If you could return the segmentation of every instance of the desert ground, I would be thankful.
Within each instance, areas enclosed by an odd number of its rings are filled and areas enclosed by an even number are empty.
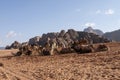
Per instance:
[[[66,54],[51,56],[21,56],[13,57],[11,53],[13,52],[13,53],[17,51],[15,50],[1,50],[0,53],[0,80],[120,80],[120,43],[115,42],[113,43],[107,43],[107,44],[110,48],[110,50],[108,51],[92,53],[82,54],[70,53],[72,54]]]

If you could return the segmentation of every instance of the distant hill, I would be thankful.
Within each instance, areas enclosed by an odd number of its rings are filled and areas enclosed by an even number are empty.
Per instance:
[[[89,28],[85,28],[84,31],[84,32],[93,33],[101,36],[101,35],[105,34],[100,30],[98,29],[94,29],[91,27],[87,27]]]
[[[118,30],[117,30],[110,32],[105,33],[103,36],[108,38],[109,39],[117,41],[120,41],[120,29]]]
[[[0,47],[0,51],[1,50],[5,49],[5,47]]]

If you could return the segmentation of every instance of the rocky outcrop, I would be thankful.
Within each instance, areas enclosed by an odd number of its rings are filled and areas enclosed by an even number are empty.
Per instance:
[[[68,31],[62,30],[61,30],[59,34],[59,32],[55,33],[54,32],[45,34],[42,35],[42,37],[38,36],[34,37],[30,39],[29,40],[28,42],[24,43],[21,44],[21,46],[24,45],[28,45],[26,44],[33,45],[39,45],[43,47],[45,46],[45,44],[51,40],[54,40],[54,43],[55,41],[57,45],[64,48],[70,47],[72,43],[73,45],[74,41],[85,39],[89,42],[88,43],[92,44],[93,43],[102,43],[109,42],[109,40],[107,38],[97,35],[93,33],[84,32],[78,31],[73,30],[75,29],[69,29]],[[17,42],[16,41],[10,46],[5,47],[7,48],[19,48],[20,44]]]
[[[78,53],[82,54],[83,53],[89,53],[94,52],[94,49],[92,45],[93,44],[89,44],[87,39],[81,39],[81,40],[74,42],[71,47],[72,48]]]
[[[61,32],[60,32],[58,37],[63,37],[65,34],[66,33],[65,30],[61,30]]]
[[[29,45],[25,45],[20,47],[18,52],[14,55],[16,56],[27,55],[43,55],[42,52],[42,47],[41,46],[31,45],[27,44]]]
[[[17,41],[15,41],[9,46],[10,45],[6,46],[5,50],[6,49],[18,49],[21,45],[22,44]]]
[[[69,34],[70,38],[70,39],[75,40],[77,40],[79,36],[78,32],[73,29],[70,29],[66,32]]]
[[[107,38],[97,35],[93,33],[84,32],[78,31],[73,30],[75,29],[69,29],[69,30],[65,32],[66,31],[62,30],[61,31],[60,33],[56,32],[58,33],[51,33],[43,34],[42,37],[37,36],[30,39],[29,40],[28,42],[25,42],[21,44],[19,42],[15,41],[11,46],[7,46],[6,48],[10,48],[19,49],[19,53],[18,51],[17,55],[23,55],[21,54],[28,55],[54,55],[58,54],[71,53],[75,52],[82,53],[86,53],[93,52],[93,48],[89,45],[96,43],[103,43],[110,42]]]
[[[107,38],[97,35],[93,33],[89,33],[85,32],[75,31],[74,29],[70,29],[66,32],[65,30],[61,30],[59,34],[59,32],[55,33],[54,32],[45,34],[42,35],[42,37],[36,36],[38,37],[31,38],[28,43],[31,45],[35,45],[35,44],[43,46],[42,47],[46,46],[44,45],[51,40],[55,40],[53,41],[56,42],[57,45],[62,47],[65,48],[70,47],[73,42],[74,44],[74,41],[85,39],[87,39],[88,43],[92,43],[90,44],[95,43],[100,43],[109,42],[109,40]]]

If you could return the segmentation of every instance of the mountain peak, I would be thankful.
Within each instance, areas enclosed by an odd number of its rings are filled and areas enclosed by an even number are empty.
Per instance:
[[[101,30],[97,29],[93,29],[90,25],[90,27],[84,29],[84,32],[93,33],[101,36],[102,35],[104,34]]]

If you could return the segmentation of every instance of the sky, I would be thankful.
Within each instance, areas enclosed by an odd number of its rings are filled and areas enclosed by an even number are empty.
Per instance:
[[[103,31],[104,32],[108,32],[120,29],[120,4],[119,6],[120,0],[0,0],[0,46],[4,46],[9,45],[16,40],[20,42],[24,42],[29,40],[29,38],[31,38],[35,36],[40,36],[44,33],[53,32],[59,32],[64,29],[64,30],[71,29],[71,28],[77,30],[77,31],[81,31],[85,28],[90,26],[96,29],[99,29]]]

